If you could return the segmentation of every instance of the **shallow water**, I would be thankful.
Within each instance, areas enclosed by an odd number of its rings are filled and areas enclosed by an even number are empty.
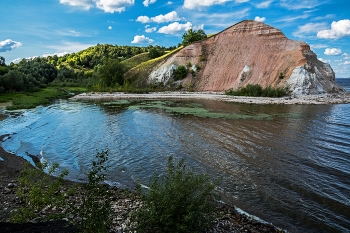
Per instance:
[[[96,152],[106,149],[110,150],[108,181],[112,184],[125,187],[133,187],[136,182],[146,183],[155,172],[160,174],[164,171],[167,158],[171,155],[177,158],[186,158],[189,165],[199,172],[209,173],[213,178],[222,177],[220,188],[224,199],[246,211],[291,232],[349,232],[350,226],[350,105],[259,105],[226,103],[211,101],[119,101],[98,103],[63,101],[48,106],[22,112],[11,113],[8,118],[0,122],[0,134],[12,134],[2,145],[6,150],[27,158],[26,153],[42,156],[50,162],[59,162],[61,166],[70,169],[70,179],[82,180]]]

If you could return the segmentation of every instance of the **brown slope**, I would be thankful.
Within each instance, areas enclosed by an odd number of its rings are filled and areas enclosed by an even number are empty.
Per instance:
[[[178,66],[187,64],[189,61],[192,64],[198,64],[202,67],[195,76],[189,74],[182,84],[186,85],[191,83],[197,91],[222,91],[231,88],[235,89],[248,84],[259,84],[264,87],[285,85],[286,82],[292,74],[294,69],[299,66],[308,70],[306,77],[302,77],[294,75],[294,82],[308,83],[307,91],[302,87],[304,94],[314,94],[309,89],[313,89],[328,92],[341,88],[334,83],[334,71],[329,67],[325,68],[323,63],[317,59],[315,54],[310,50],[310,46],[304,42],[289,40],[281,31],[266,24],[250,20],[246,20],[232,26],[210,38],[192,44],[186,47],[161,64],[156,67],[150,75],[148,80],[150,83],[157,82],[170,83],[172,76],[172,70]],[[315,72],[315,65],[321,75],[315,76],[315,83],[310,84],[309,73]],[[319,88],[319,79],[326,79],[332,82],[332,84],[327,83],[325,88]],[[297,86],[289,83],[287,84],[293,88],[297,88]],[[284,79],[279,78],[280,73],[283,73]]]

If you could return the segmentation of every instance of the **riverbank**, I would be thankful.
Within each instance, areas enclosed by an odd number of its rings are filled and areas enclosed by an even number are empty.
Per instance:
[[[40,219],[33,219],[31,222],[23,224],[14,224],[8,223],[8,219],[11,212],[21,206],[21,201],[15,196],[15,188],[18,184],[18,178],[27,161],[20,157],[7,152],[0,146],[0,157],[4,160],[0,160],[0,197],[2,201],[0,204],[0,226],[1,232],[48,232],[52,233],[59,232],[77,232],[77,229],[70,225],[65,221],[45,222],[41,222]],[[270,224],[267,224],[257,220],[254,217],[243,214],[233,207],[219,202],[217,207],[220,214],[218,219],[213,224],[213,228],[204,231],[210,233],[241,232],[284,232]],[[111,200],[111,205],[113,209],[113,232],[127,232],[127,223],[130,221],[129,214],[143,203],[136,197],[134,193],[114,187],[109,187],[109,191],[113,193],[113,197]],[[63,189],[68,190],[74,182],[66,181]],[[1,141],[7,136],[0,136]],[[44,209],[41,215],[45,215]]]
[[[147,100],[170,99],[199,99],[238,103],[265,104],[343,104],[350,103],[350,93],[333,94],[321,95],[311,95],[295,97],[290,96],[277,98],[263,97],[230,96],[220,92],[157,92],[146,94],[132,94],[119,92],[111,93],[90,93],[85,93],[79,94],[70,98],[70,99],[75,100],[89,100],[104,101],[120,99],[140,99]]]

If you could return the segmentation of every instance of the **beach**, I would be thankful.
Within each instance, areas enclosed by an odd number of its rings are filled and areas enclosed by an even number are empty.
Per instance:
[[[122,99],[133,99],[137,100],[139,99],[148,100],[171,99],[198,99],[239,103],[262,104],[343,104],[350,103],[350,94],[348,93],[327,94],[298,96],[289,96],[276,98],[266,97],[257,97],[235,96],[230,96],[220,92],[154,92],[146,94],[133,94],[120,92],[108,93],[102,93],[92,92],[90,93],[83,93],[72,97],[69,99],[76,100],[89,100],[104,101]]]

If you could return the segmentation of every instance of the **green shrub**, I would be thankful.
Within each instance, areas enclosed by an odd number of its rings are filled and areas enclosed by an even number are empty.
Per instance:
[[[267,87],[263,89],[259,84],[248,84],[247,86],[243,87],[242,87],[237,90],[230,89],[225,92],[226,95],[240,96],[244,96],[263,97],[280,97],[288,95],[289,92],[287,88],[278,87],[274,88],[270,86]]]
[[[57,170],[59,166],[57,163],[53,163],[51,167],[46,163],[38,163],[37,168],[33,168],[28,162],[19,177],[19,185],[16,189],[16,194],[24,204],[17,210],[11,213],[10,221],[17,223],[27,222],[36,218],[41,217],[41,212],[45,209],[47,211],[54,207],[60,207],[65,206],[65,201],[64,193],[60,192],[64,178],[68,174],[68,170],[63,170],[55,180],[51,177]],[[61,219],[64,215],[61,213],[54,213],[50,214],[46,214],[46,218],[41,220]],[[48,175],[43,172],[47,169]]]
[[[205,55],[200,55],[199,60],[202,61],[206,61],[206,59],[207,59]]]
[[[77,227],[85,233],[90,232],[96,233],[109,232],[112,224],[111,219],[110,193],[108,191],[108,185],[102,185],[101,183],[105,178],[103,172],[107,169],[104,164],[108,159],[108,150],[100,152],[99,151],[96,155],[97,160],[92,162],[92,166],[90,172],[87,174],[88,178],[88,183],[83,185],[82,189],[78,188],[75,191],[78,197],[81,197],[81,199],[75,199],[73,205],[71,205],[69,211],[75,216],[76,222],[74,220],[73,222]]]
[[[281,72],[279,75],[279,79],[283,79],[285,77],[283,73]]]
[[[210,181],[209,176],[204,174],[197,175],[185,167],[184,160],[182,160],[175,166],[172,157],[170,157],[167,164],[167,172],[164,178],[159,178],[155,175],[149,189],[143,190],[138,186],[138,193],[142,198],[144,205],[132,214],[132,218],[136,223],[137,232],[154,232],[165,233],[172,232],[176,233],[191,232],[199,232],[212,224],[216,214],[216,204],[217,196],[214,191],[216,184]]]
[[[185,79],[188,73],[188,71],[186,67],[182,65],[181,65],[177,67],[178,68],[174,70],[174,79],[175,81],[184,79],[184,77]]]

